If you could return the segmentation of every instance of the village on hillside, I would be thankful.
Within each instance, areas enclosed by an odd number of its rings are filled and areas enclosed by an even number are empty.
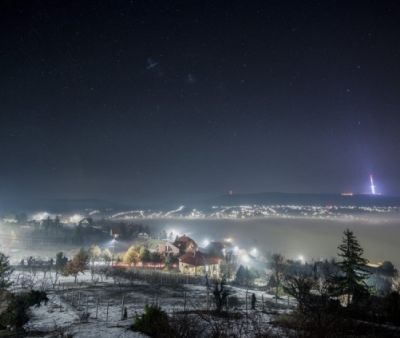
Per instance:
[[[292,337],[296,329],[323,332],[340,319],[360,318],[361,310],[364,318],[375,323],[374,328],[389,337],[397,335],[397,315],[393,313],[400,286],[400,281],[395,266],[389,261],[377,263],[370,262],[362,257],[363,250],[351,230],[344,233],[343,242],[354,247],[355,262],[351,257],[351,270],[355,283],[350,290],[343,281],[346,271],[342,267],[350,253],[339,246],[338,258],[308,259],[302,256],[291,258],[278,253],[268,252],[268,248],[246,247],[236,238],[208,238],[197,241],[189,235],[168,229],[158,229],[133,223],[96,221],[90,218],[74,219],[74,227],[58,216],[6,224],[3,238],[10,238],[2,247],[10,249],[16,244],[26,243],[32,252],[41,237],[45,237],[47,244],[52,243],[53,255],[49,255],[49,249],[37,250],[37,255],[23,255],[25,251],[16,251],[8,257],[1,253],[2,281],[0,316],[0,332],[13,334],[52,337],[91,337],[90,331],[101,332],[102,338],[117,334],[126,337],[138,337],[144,334],[155,337],[161,337],[145,324],[147,320],[165,325],[162,330],[172,330],[164,337],[188,337],[183,333],[193,330],[193,337],[206,337],[223,333],[235,337]],[[330,311],[341,313],[331,323]],[[325,314],[319,323],[312,318]],[[307,319],[300,326],[299,316]],[[78,245],[71,245],[79,237]],[[364,302],[370,304],[366,312]],[[367,332],[371,324],[364,324]],[[384,322],[387,326],[375,326]]]

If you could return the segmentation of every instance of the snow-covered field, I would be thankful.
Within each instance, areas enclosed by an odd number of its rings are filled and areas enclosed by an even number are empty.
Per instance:
[[[57,337],[61,332],[71,334],[75,337],[144,337],[142,335],[129,329],[135,316],[142,313],[146,304],[158,303],[166,313],[178,313],[212,309],[212,289],[208,293],[206,287],[201,285],[159,285],[149,284],[144,281],[115,281],[111,278],[105,279],[101,282],[93,282],[89,271],[79,276],[77,285],[72,277],[60,277],[54,285],[54,272],[45,276],[41,273],[34,276],[27,272],[15,271],[13,275],[14,283],[14,290],[30,288],[45,290],[48,294],[49,302],[39,307],[31,308],[31,319],[24,327],[32,336]],[[246,313],[250,316],[256,315],[264,323],[268,323],[275,314],[287,311],[287,300],[280,300],[275,307],[273,296],[261,291],[231,287],[232,304],[231,309],[236,312]],[[250,298],[253,292],[256,296],[257,302],[257,311],[250,310]],[[122,312],[126,306],[128,318],[122,321]],[[81,315],[86,312],[90,314],[88,320],[81,320]],[[95,280],[100,280],[99,276],[95,276]],[[234,303],[232,297],[236,298]],[[248,300],[246,305],[246,295]]]

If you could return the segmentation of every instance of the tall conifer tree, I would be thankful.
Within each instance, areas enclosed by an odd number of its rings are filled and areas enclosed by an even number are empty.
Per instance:
[[[369,274],[366,268],[368,262],[363,256],[363,250],[353,232],[348,229],[344,231],[344,236],[342,242],[338,248],[338,256],[342,259],[337,263],[340,268],[341,272],[335,279],[337,292],[340,295],[347,295],[347,304],[352,303],[359,296],[367,294],[369,293],[365,280]]]

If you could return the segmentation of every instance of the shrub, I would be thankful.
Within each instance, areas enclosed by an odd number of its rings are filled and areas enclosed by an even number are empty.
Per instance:
[[[132,329],[146,334],[152,337],[163,337],[167,338],[171,337],[175,337],[173,330],[170,325],[169,320],[167,313],[162,310],[159,306],[155,305],[146,305],[144,311],[142,315],[136,317],[132,326]]]
[[[242,303],[238,297],[234,295],[230,296],[229,297],[227,300],[227,304],[231,309],[231,307],[235,308],[239,307]]]
[[[174,332],[176,338],[188,338],[201,337],[203,332],[206,328],[205,325],[197,315],[193,315],[185,313],[186,314],[180,315],[176,314],[170,318],[170,324],[173,328]]]
[[[16,295],[12,295],[11,301],[8,306],[6,311],[1,314],[0,319],[0,327],[5,327],[9,326],[19,328],[23,326],[29,319],[27,311],[31,306],[40,306],[41,302],[47,303],[48,299],[46,293],[42,291],[31,291],[28,293],[24,293]]]

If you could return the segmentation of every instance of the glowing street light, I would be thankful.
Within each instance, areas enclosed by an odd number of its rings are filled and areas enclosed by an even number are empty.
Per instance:
[[[203,241],[203,247],[207,247],[210,243],[211,242],[207,239],[206,239],[204,240]]]
[[[301,263],[302,264],[306,263],[305,262],[305,257],[304,256],[300,254],[300,256],[299,254],[297,258]]]
[[[250,258],[248,254],[246,253],[242,253],[244,254],[241,254],[240,258],[243,263],[248,264],[250,262]]]
[[[70,216],[68,220],[68,223],[72,224],[76,224],[80,222],[80,221],[84,219],[84,216],[83,216],[79,214],[75,214],[71,216]]]
[[[253,248],[250,252],[250,254],[254,257],[256,257],[258,255],[258,251],[257,248]]]

